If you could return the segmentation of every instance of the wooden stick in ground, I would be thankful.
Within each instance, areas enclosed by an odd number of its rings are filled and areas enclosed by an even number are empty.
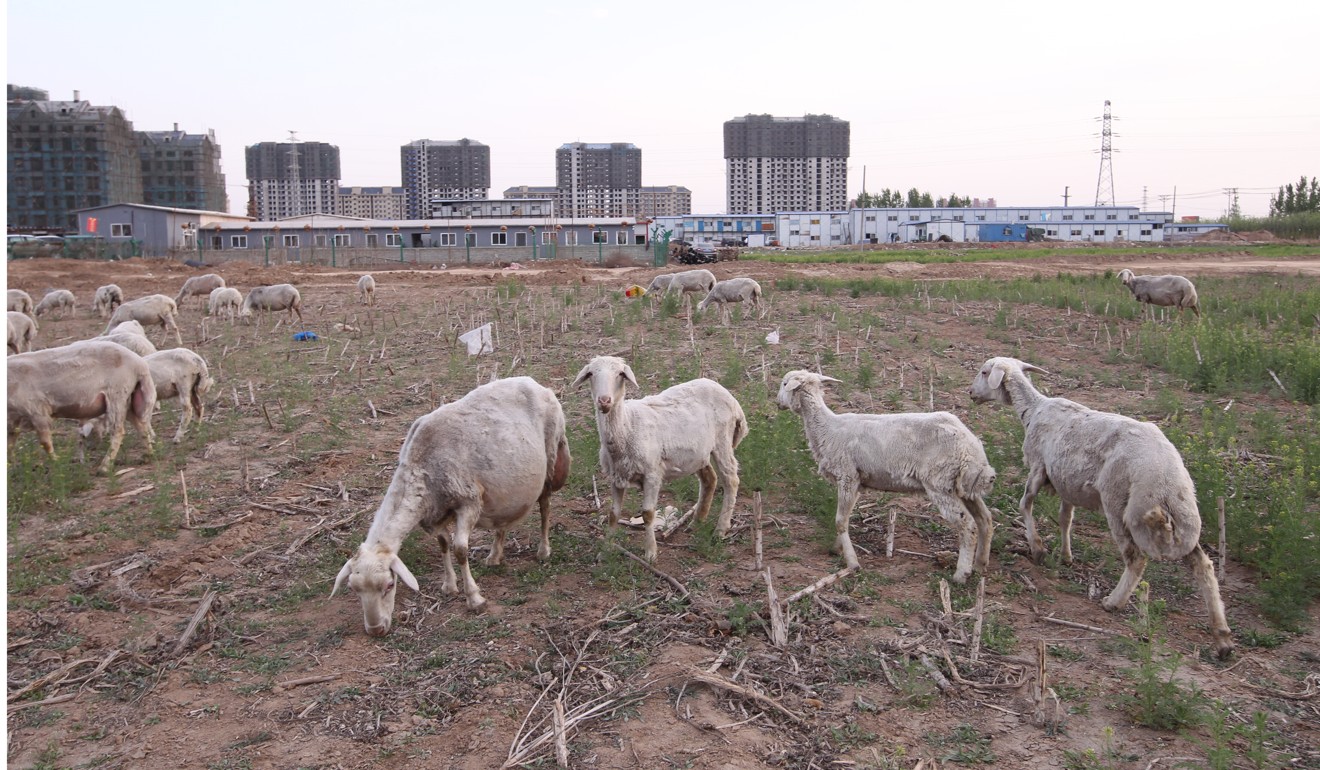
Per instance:
[[[183,652],[191,642],[201,623],[209,612],[217,594],[214,590],[208,590],[204,596],[198,608],[174,648],[172,653],[175,657]]]
[[[977,597],[974,613],[974,621],[970,654],[970,659],[973,664],[978,663],[982,633],[984,613],[985,579],[983,575],[979,581]]]
[[[664,580],[680,593],[683,599],[687,599],[690,595],[688,589],[678,580],[658,569],[642,558],[637,556],[621,546],[615,543],[608,543],[606,544],[615,549],[630,559],[640,564],[658,577]]]
[[[1057,618],[1050,616],[1038,616],[1039,620],[1057,625],[1113,636],[1125,636],[1122,633],[1094,626],[1078,623]]]
[[[784,616],[784,607],[780,604],[774,587],[770,568],[766,567],[763,571],[768,593],[768,605],[770,616],[770,641],[775,648],[782,648],[786,646],[788,639],[787,628]]]
[[[1225,500],[1222,496],[1217,498],[1219,533],[1218,579],[1221,585],[1225,582],[1226,572],[1227,550],[1225,505]]]
[[[761,491],[754,492],[753,505],[753,525],[755,565],[755,569],[760,570],[763,565],[763,544]]]
[[[787,708],[773,698],[738,684],[724,677],[708,673],[694,667],[689,667],[687,673],[691,680],[696,681],[726,690],[783,714],[795,722],[800,723],[804,721],[802,717]]]
[[[566,739],[564,705],[563,707],[562,691],[553,703],[553,727],[557,766],[564,768],[569,767],[569,757]]]
[[[895,530],[897,515],[897,508],[891,506],[888,515],[888,526],[886,540],[886,554],[887,558],[893,558],[894,552]]]
[[[953,613],[951,605],[951,598],[950,587],[948,583],[945,579],[941,578],[939,582],[939,595],[943,612],[943,619],[947,622],[952,622],[953,618]]]
[[[802,589],[786,598],[782,603],[788,606],[799,599],[817,592],[852,574],[855,570],[852,568],[845,568],[822,578],[812,585]]]
[[[185,475],[182,469],[179,473],[183,499],[183,510],[185,527],[192,530],[189,501]]]
[[[948,692],[953,689],[953,685],[942,673],[928,655],[921,655],[919,661],[923,667],[927,670],[933,680],[942,692]]]
[[[307,685],[327,682],[336,680],[340,678],[341,674],[337,673],[324,675],[312,676],[277,683],[275,687],[286,689]]]

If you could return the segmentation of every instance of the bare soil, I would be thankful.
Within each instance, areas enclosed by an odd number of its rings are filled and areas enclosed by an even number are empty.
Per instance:
[[[1320,276],[1320,257],[1270,261],[1244,258],[1227,244],[1223,253],[1099,262],[1089,257],[931,265],[785,266],[743,261],[712,266],[718,276],[753,275],[768,289],[765,317],[721,324],[652,314],[643,341],[612,332],[627,306],[611,291],[650,280],[654,268],[602,269],[558,261],[522,269],[376,270],[377,306],[369,311],[353,301],[357,271],[225,264],[215,270],[240,289],[286,281],[299,286],[315,344],[292,343],[284,320],[232,327],[183,308],[184,343],[206,356],[216,379],[205,424],[178,447],[163,443],[152,460],[130,434],[116,476],[18,514],[9,488],[8,763],[10,767],[367,768],[497,768],[530,736],[549,736],[526,760],[532,766],[555,766],[555,707],[563,708],[565,766],[613,768],[903,768],[982,764],[1027,768],[1173,767],[1181,757],[1203,765],[1205,736],[1136,727],[1117,701],[1133,689],[1122,638],[1135,611],[1107,615],[1098,601],[1114,584],[1113,548],[1100,518],[1079,516],[1072,568],[1030,563],[1012,510],[1002,510],[984,598],[1001,640],[970,662],[972,618],[944,615],[935,588],[956,542],[924,498],[865,494],[851,526],[864,570],[795,607],[784,647],[767,639],[766,582],[753,557],[753,489],[743,487],[732,535],[720,549],[686,527],[661,543],[656,567],[691,594],[603,546],[592,479],[598,459],[577,453],[569,487],[553,498],[554,558],[537,565],[535,522],[519,525],[501,566],[473,570],[492,609],[476,617],[459,597],[439,595],[439,549],[418,532],[406,548],[423,593],[401,592],[390,637],[367,637],[354,596],[327,598],[336,572],[366,531],[411,420],[491,377],[530,372],[560,393],[572,435],[595,435],[587,398],[567,385],[592,354],[646,352],[650,361],[678,361],[698,351],[711,376],[723,377],[722,350],[749,350],[747,380],[767,382],[767,402],[744,405],[756,431],[775,413],[768,399],[784,370],[813,365],[829,350],[841,368],[866,348],[884,365],[871,393],[855,392],[836,411],[869,410],[895,390],[916,410],[933,402],[976,427],[1004,416],[966,402],[965,388],[976,366],[1003,346],[990,326],[994,305],[969,303],[916,313],[883,297],[830,298],[844,310],[883,318],[873,339],[828,335],[814,296],[772,291],[774,278],[787,274],[952,279],[1116,270]],[[1268,713],[1272,767],[1320,767],[1320,715],[1315,694],[1320,642],[1313,627],[1271,649],[1242,644],[1244,632],[1270,632],[1252,605],[1254,574],[1230,562],[1223,593],[1240,654],[1225,664],[1210,659],[1204,607],[1179,565],[1151,569],[1155,595],[1169,603],[1167,643],[1185,656],[1178,677],[1228,706],[1234,725]],[[1104,334],[1090,341],[1091,321],[1020,305],[1017,330],[1059,373],[1052,386],[1092,406],[1142,414],[1160,389],[1178,384],[1135,363],[1103,363]],[[113,280],[130,296],[173,292],[193,270],[172,262],[36,260],[9,262],[8,287],[72,289],[83,306],[70,319],[42,319],[41,347],[89,337],[103,326],[85,310],[96,287]],[[819,526],[784,488],[763,491],[765,561],[781,598],[841,568]],[[494,320],[502,338],[496,355],[453,363],[454,336],[482,320]],[[1046,700],[1032,699],[1041,643],[1049,649]],[[155,420],[159,437],[172,435],[178,409],[168,405]],[[776,327],[784,339],[761,368],[761,338]],[[1020,468],[1000,467],[1000,489],[1021,490]],[[894,558],[885,557],[889,509],[898,510]],[[1233,408],[1293,409],[1262,394]],[[1045,534],[1057,533],[1045,504],[1037,506]],[[495,298],[513,280],[522,304]],[[953,682],[938,690],[923,660]],[[20,448],[33,444],[28,434],[9,444],[10,464]],[[959,610],[976,590],[953,587]],[[639,533],[619,542],[639,554]],[[660,505],[683,505],[666,489]]]

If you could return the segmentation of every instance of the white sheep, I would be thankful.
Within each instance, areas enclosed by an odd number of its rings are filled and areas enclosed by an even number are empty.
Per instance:
[[[173,331],[178,346],[182,344],[177,324],[177,306],[173,299],[161,294],[154,294],[123,303],[111,315],[105,333],[109,334],[120,324],[129,320],[136,320],[147,326],[160,325],[166,332]]]
[[[116,284],[110,284],[99,287],[96,291],[91,309],[104,319],[120,305],[124,302],[123,292]]]
[[[357,284],[357,289],[359,300],[364,304],[370,306],[374,305],[374,295],[376,287],[374,279],[371,274],[362,275]]]
[[[7,289],[7,311],[21,312],[31,316],[33,313],[34,304],[30,295],[25,291],[18,289]]]
[[[361,600],[365,630],[374,637],[389,633],[396,592],[396,577],[417,592],[418,582],[397,554],[404,539],[418,524],[438,539],[445,558],[444,593],[458,592],[451,554],[456,555],[463,574],[463,589],[469,608],[480,611],[486,602],[471,575],[469,564],[469,538],[474,528],[495,529],[495,542],[486,564],[501,564],[507,530],[524,518],[534,504],[539,504],[541,517],[540,559],[549,558],[549,495],[564,485],[571,464],[562,409],[554,393],[528,377],[515,377],[488,383],[414,421],[400,451],[398,466],[363,543],[338,573],[331,596],[346,582]]]
[[[145,356],[156,390],[156,400],[158,404],[166,400],[177,398],[181,404],[182,417],[173,441],[178,444],[184,436],[188,426],[195,416],[199,421],[205,417],[205,397],[213,384],[206,361],[194,351],[182,347],[149,354]]]
[[[250,290],[243,303],[240,314],[246,321],[252,316],[254,310],[272,311],[287,310],[290,318],[296,313],[300,323],[302,323],[300,292],[289,283],[267,286],[259,286]]]
[[[181,306],[187,298],[196,296],[203,297],[208,297],[214,289],[226,287],[226,280],[218,274],[211,273],[186,279],[175,299],[176,305]]]
[[[726,303],[738,303],[746,301],[750,301],[754,307],[759,308],[759,300],[763,293],[758,282],[751,278],[745,277],[739,277],[717,282],[705,297],[697,305],[697,311],[703,311],[711,304],[720,304],[722,315],[726,309]]]
[[[34,308],[33,315],[38,316],[58,310],[61,318],[73,312],[76,307],[76,297],[71,291],[63,289],[56,289],[46,293]]]
[[[997,357],[985,361],[968,391],[976,403],[997,402],[1010,405],[1025,426],[1023,453],[1028,475],[1020,507],[1033,560],[1041,561],[1046,553],[1032,516],[1033,501],[1040,490],[1052,488],[1060,499],[1059,523],[1064,562],[1073,561],[1070,543],[1074,505],[1104,513],[1125,565],[1124,574],[1102,605],[1109,612],[1124,607],[1144,570],[1148,558],[1167,560],[1182,559],[1191,569],[1207,605],[1219,657],[1227,657],[1234,648],[1212,563],[1199,545],[1201,523],[1194,485],[1176,448],[1155,425],[1116,414],[1097,411],[1067,399],[1046,397],[1036,390],[1025,372],[1044,370],[1013,358]]]
[[[834,413],[824,402],[824,383],[839,380],[799,369],[785,374],[777,398],[778,405],[802,416],[807,443],[822,475],[837,486],[835,552],[841,552],[849,569],[860,566],[849,536],[849,520],[862,488],[901,493],[924,493],[959,535],[959,554],[953,580],[962,584],[973,571],[987,571],[994,522],[984,500],[997,476],[988,461],[981,441],[954,415],[948,412],[881,414]]]
[[[52,441],[52,422],[57,417],[83,421],[103,417],[110,440],[109,450],[100,466],[100,472],[107,473],[115,459],[123,439],[125,420],[131,421],[142,437],[150,455],[154,436],[150,422],[156,399],[155,388],[147,363],[138,355],[119,345],[99,339],[8,357],[8,420],[11,439],[23,427],[36,432],[41,446],[53,460],[56,456]]]
[[[139,333],[135,330],[123,330],[123,323],[108,334],[101,335],[93,339],[100,341],[109,341],[120,345],[144,357],[157,352],[155,345],[143,334]]]
[[[136,334],[143,337],[147,336],[145,328],[136,320],[128,320],[117,324],[110,332],[110,334],[125,333],[129,333]],[[106,336],[104,332],[101,336]]]
[[[739,465],[733,451],[748,433],[748,422],[737,399],[719,383],[703,378],[675,385],[658,394],[639,399],[625,400],[627,386],[640,387],[632,370],[622,358],[602,355],[591,360],[576,377],[574,388],[589,380],[600,441],[599,459],[602,473],[611,485],[613,507],[607,526],[617,525],[628,487],[640,487],[642,495],[642,517],[645,524],[645,558],[653,563],[657,556],[654,517],[662,484],[695,474],[699,480],[699,499],[694,508],[696,520],[704,520],[712,504],[717,477],[724,493],[716,530],[721,536],[728,533],[739,487]]]
[[[210,316],[218,316],[223,312],[232,324],[243,303],[243,298],[241,293],[238,289],[230,287],[220,287],[212,290],[208,298],[208,304],[207,311]]]
[[[711,271],[704,269],[698,269],[657,275],[652,280],[647,288],[648,292],[661,291],[666,294],[676,290],[684,294],[692,292],[709,292],[714,286],[716,282],[715,276]]]
[[[10,353],[24,353],[32,350],[32,343],[39,330],[38,322],[32,317],[24,313],[15,311],[7,311],[8,331],[8,341],[7,346]]]
[[[1128,288],[1139,302],[1157,306],[1178,307],[1180,315],[1183,309],[1191,308],[1199,320],[1199,304],[1196,290],[1191,280],[1179,275],[1149,275],[1137,276],[1129,269],[1123,269],[1118,274],[1119,280]]]

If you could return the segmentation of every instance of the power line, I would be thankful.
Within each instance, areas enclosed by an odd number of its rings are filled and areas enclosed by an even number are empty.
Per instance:
[[[1104,110],[1101,136],[1100,165],[1096,191],[1095,206],[1113,206],[1115,200],[1112,165],[1112,127],[1111,102],[1107,99],[1104,104]]]

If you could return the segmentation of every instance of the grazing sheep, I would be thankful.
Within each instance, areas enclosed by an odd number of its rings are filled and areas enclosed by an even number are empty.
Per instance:
[[[123,292],[116,284],[110,284],[99,287],[95,294],[91,309],[104,319],[120,305],[124,302]]]
[[[177,345],[181,345],[181,337],[177,325],[177,306],[173,299],[161,294],[154,294],[123,303],[111,314],[105,333],[109,334],[119,325],[128,320],[135,320],[147,326],[160,325],[166,332],[173,331]]]
[[[1178,308],[1180,315],[1183,309],[1190,308],[1199,319],[1199,304],[1195,287],[1189,279],[1178,275],[1149,275],[1137,276],[1129,269],[1122,269],[1118,275],[1119,280],[1128,287],[1138,302],[1159,306],[1169,306]]]
[[[7,311],[21,312],[32,316],[34,304],[31,297],[27,292],[17,289],[9,289],[7,292]]]
[[[849,520],[862,487],[888,492],[923,493],[938,507],[944,519],[959,533],[959,556],[953,580],[962,584],[974,570],[984,573],[988,567],[993,521],[983,498],[989,492],[996,476],[979,439],[954,415],[948,412],[887,414],[835,414],[824,401],[824,383],[839,380],[798,369],[785,374],[777,398],[778,405],[802,416],[807,443],[822,475],[837,485],[836,538],[833,550],[842,553],[848,568],[860,567],[849,536]]]
[[[301,299],[298,290],[289,283],[267,286],[259,286],[250,290],[242,305],[240,316],[247,320],[252,316],[253,310],[274,311],[285,310],[289,311],[289,320],[296,312],[300,325],[303,321],[301,313]]]
[[[444,555],[446,576],[441,591],[452,594],[458,592],[451,554],[456,555],[463,574],[463,588],[469,608],[480,611],[486,603],[469,571],[469,539],[474,528],[495,529],[495,542],[486,564],[501,564],[506,531],[525,517],[533,505],[540,503],[541,533],[538,558],[549,558],[549,495],[564,485],[571,463],[562,408],[553,392],[524,376],[490,382],[416,420],[406,434],[395,473],[363,543],[338,573],[331,596],[346,582],[361,600],[366,633],[381,637],[389,632],[396,593],[396,577],[417,592],[420,585],[397,554],[404,539],[418,524],[438,539]]]
[[[34,309],[33,315],[38,316],[58,310],[61,318],[74,311],[76,306],[76,299],[73,293],[64,289],[57,289],[46,293]]]
[[[132,330],[122,330],[123,324],[110,333],[93,338],[98,341],[109,341],[123,346],[144,357],[157,352],[157,348],[145,335]]]
[[[206,361],[194,351],[182,347],[145,355],[156,390],[156,403],[175,398],[179,400],[183,416],[173,440],[177,444],[182,440],[189,424],[195,416],[199,421],[204,418],[205,405],[203,400],[213,384]]]
[[[211,291],[208,300],[208,315],[217,316],[222,312],[226,315],[231,324],[232,324],[243,303],[243,298],[240,290],[230,287],[220,287]]]
[[[134,320],[130,320],[119,323],[111,330],[110,334],[127,333],[137,334],[143,337],[147,336],[146,331],[139,321]],[[101,336],[106,336],[104,332]]]
[[[684,294],[692,292],[709,292],[714,286],[716,282],[715,276],[710,270],[698,269],[658,275],[654,277],[647,288],[647,292],[663,291],[666,295],[671,291],[677,290]]]
[[[968,393],[977,404],[993,401],[1011,406],[1025,427],[1023,453],[1028,475],[1020,507],[1033,560],[1042,561],[1046,550],[1036,531],[1031,507],[1040,490],[1052,487],[1060,499],[1059,523],[1065,563],[1073,561],[1070,542],[1074,505],[1103,512],[1125,564],[1124,574],[1101,606],[1110,611],[1124,607],[1143,572],[1148,558],[1166,560],[1181,559],[1190,567],[1206,602],[1219,657],[1231,655],[1233,643],[1212,565],[1199,543],[1201,524],[1193,482],[1179,454],[1157,426],[1112,413],[1097,411],[1066,399],[1046,397],[1034,388],[1026,372],[1043,370],[1014,358],[998,357],[987,360],[976,375]]]
[[[357,284],[357,289],[359,298],[362,303],[370,306],[374,305],[375,282],[373,277],[369,274],[361,276]]]
[[[150,422],[156,399],[155,388],[146,360],[122,346],[98,339],[14,356],[7,359],[9,432],[12,439],[22,427],[36,431],[41,446],[51,458],[56,458],[52,441],[52,421],[56,418],[87,420],[102,417],[110,437],[110,447],[99,469],[103,474],[110,469],[122,443],[125,419],[132,422],[145,442],[147,454],[151,454],[154,435]]]
[[[697,311],[704,311],[708,305],[713,303],[721,305],[721,313],[725,312],[725,303],[737,303],[749,301],[759,309],[759,302],[762,292],[760,285],[753,279],[745,277],[740,277],[718,282],[714,285],[706,296],[697,306]]]
[[[208,297],[214,289],[226,287],[226,280],[218,274],[211,273],[186,279],[175,299],[176,305],[182,306],[186,299],[194,296],[203,297]]]
[[[642,488],[642,515],[645,526],[645,558],[653,563],[657,556],[654,517],[662,484],[697,473],[699,481],[699,499],[694,508],[696,520],[704,520],[712,504],[717,477],[724,492],[716,530],[721,536],[728,533],[739,487],[738,462],[733,451],[748,433],[748,423],[740,404],[721,384],[704,378],[675,385],[660,393],[640,399],[625,400],[626,386],[640,387],[630,367],[619,357],[602,356],[592,359],[576,376],[574,388],[589,380],[600,440],[599,460],[603,474],[610,481],[613,504],[607,527],[617,525],[628,487]]]
[[[33,340],[39,331],[39,327],[35,319],[25,313],[14,311],[7,311],[8,331],[8,352],[13,353],[23,353],[31,351]]]

